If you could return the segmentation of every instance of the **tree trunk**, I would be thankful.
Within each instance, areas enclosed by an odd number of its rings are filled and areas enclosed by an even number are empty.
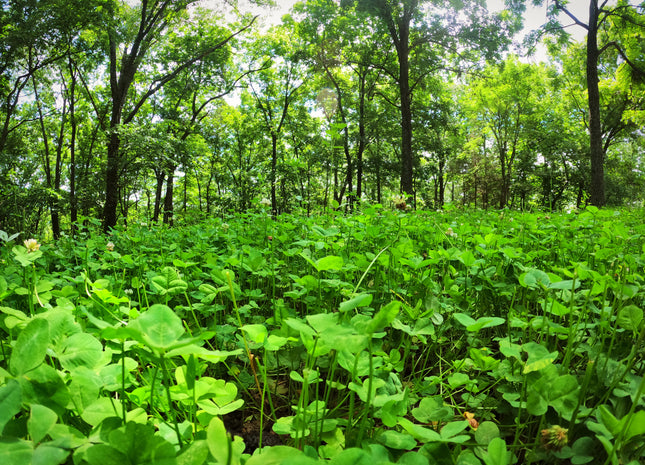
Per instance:
[[[589,26],[587,38],[587,54],[586,75],[588,91],[589,121],[590,147],[591,174],[590,195],[590,204],[600,207],[605,206],[604,155],[600,115],[600,99],[598,70],[599,52],[597,39],[599,10],[597,0],[590,0],[589,15]]]
[[[54,198],[52,203],[53,207],[52,212],[52,229],[53,237],[55,240],[59,239],[61,235],[60,220],[60,212],[61,206],[60,197],[60,191],[62,172],[62,159],[65,137],[65,122],[67,115],[67,111],[66,106],[67,100],[64,98],[61,119],[61,124],[57,144],[54,168],[54,181],[53,190]]]
[[[54,239],[59,239],[60,235],[60,219],[58,209],[58,200],[55,195],[58,190],[56,186],[56,181],[52,179],[52,172],[50,158],[49,136],[45,124],[45,117],[43,113],[39,94],[34,74],[31,77],[34,90],[34,97],[38,112],[40,126],[44,147],[43,154],[44,166],[47,190],[47,202],[49,207],[52,231]],[[57,150],[57,157],[54,169],[55,173],[55,178],[60,186],[60,170],[59,151]],[[61,133],[64,128],[64,121],[66,113],[66,102],[64,99],[61,120]]]
[[[105,182],[105,201],[103,215],[103,228],[106,233],[115,226],[117,222],[118,190],[119,170],[120,140],[118,134],[114,133],[110,135],[107,153],[107,164]]]
[[[69,176],[69,190],[70,212],[70,220],[72,227],[72,232],[76,231],[76,223],[78,219],[78,209],[76,193],[76,150],[77,124],[75,110],[75,98],[76,76],[73,64],[70,58],[68,66],[71,78],[69,91],[70,109],[69,107],[71,132],[70,137],[70,153]]]
[[[174,174],[176,167],[174,166],[170,166],[167,173],[166,192],[164,202],[163,223],[172,226],[173,224],[173,206],[174,184]]]
[[[438,172],[439,189],[438,196],[438,204],[434,207],[443,208],[445,201],[445,188],[446,184],[444,178],[445,158],[443,154],[439,163]]]
[[[276,190],[277,168],[277,135],[274,131],[271,134],[272,147],[271,170],[270,176],[271,188],[271,202],[273,216],[277,214],[277,203]]]
[[[409,195],[414,195],[413,182],[413,167],[412,134],[412,122],[411,99],[409,80],[409,21],[404,18],[400,23],[399,32],[400,36],[397,51],[399,63],[399,78],[400,100],[401,124],[401,175],[400,186],[402,193]]]
[[[152,220],[155,224],[159,221],[159,217],[161,212],[161,201],[162,197],[163,185],[165,178],[165,171],[162,169],[156,168],[154,169],[156,181],[155,196],[154,211]]]

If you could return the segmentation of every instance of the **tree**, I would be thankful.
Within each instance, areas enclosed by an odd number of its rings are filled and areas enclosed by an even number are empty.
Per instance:
[[[470,91],[466,94],[464,103],[475,119],[481,119],[486,130],[490,132],[498,163],[501,182],[499,196],[499,208],[505,208],[510,201],[511,186],[516,162],[522,151],[533,152],[532,161],[536,160],[532,146],[536,136],[534,128],[538,127],[541,112],[540,101],[548,94],[546,80],[546,70],[527,64],[520,63],[516,57],[510,57],[498,68],[494,66],[488,68],[486,77],[477,80],[471,84]]]
[[[461,147],[465,130],[460,125],[461,115],[459,111],[459,102],[456,96],[458,87],[438,79],[433,79],[424,86],[423,92],[419,92],[417,110],[415,114],[415,124],[416,136],[414,140],[416,149],[422,154],[420,162],[421,173],[419,177],[425,179],[429,177],[433,178],[432,189],[430,193],[421,194],[424,198],[426,205],[431,205],[435,208],[442,208],[445,202],[445,192],[447,181],[447,169],[450,161]]]
[[[101,0],[71,0],[67,2],[59,0],[45,0],[38,2],[26,0],[13,0],[3,2],[0,12],[0,96],[0,163],[9,168],[13,163],[11,154],[18,151],[28,152],[25,146],[27,142],[21,133],[34,118],[40,121],[40,137],[51,138],[43,131],[49,124],[49,114],[61,117],[60,132],[52,128],[58,135],[56,147],[49,151],[49,140],[44,141],[45,145],[40,153],[48,188],[42,197],[47,197],[54,237],[58,237],[60,233],[59,208],[60,193],[58,187],[62,184],[61,160],[64,148],[64,125],[66,114],[55,107],[53,99],[48,98],[47,111],[43,106],[43,101],[37,97],[40,91],[37,81],[43,81],[47,75],[56,91],[60,91],[59,79],[54,78],[73,55],[80,55],[83,41],[80,32],[93,27],[97,22],[96,10]],[[15,177],[6,174],[13,172],[10,168],[0,174],[0,209],[12,202],[14,210],[25,210],[15,192],[22,190],[19,185],[14,186]],[[28,108],[30,101],[36,101],[40,110],[35,114],[28,111],[21,111],[21,107]],[[49,155],[55,153],[54,170],[51,169]],[[6,223],[5,212],[0,211],[0,222]],[[33,92],[29,98],[23,98],[31,88]],[[48,89],[41,89],[44,93],[49,94]],[[67,102],[63,91],[60,95]]]
[[[479,1],[401,0],[397,1],[381,0],[343,0],[340,5],[357,4],[358,8],[378,17],[386,29],[396,52],[398,63],[397,70],[390,70],[390,74],[398,86],[398,106],[401,117],[401,180],[400,185],[401,193],[414,196],[414,167],[416,157],[413,150],[412,102],[415,89],[427,75],[443,70],[456,68],[452,64],[459,59],[458,67],[464,69],[480,59],[478,51],[491,58],[508,40],[506,33],[518,26],[517,22],[504,23],[503,19],[512,15],[489,15]]]
[[[335,194],[335,200],[340,204],[347,192],[350,207],[354,198],[360,199],[363,193],[364,154],[369,143],[368,128],[370,113],[370,103],[382,72],[378,68],[390,59],[389,50],[382,47],[383,40],[388,38],[371,24],[373,18],[363,13],[343,11],[337,3],[331,0],[312,0],[295,5],[293,12],[296,17],[303,16],[295,28],[308,45],[308,55],[318,79],[317,105],[321,107],[329,125],[338,128],[345,160],[345,174],[343,183]]]
[[[165,180],[166,188],[163,210],[163,222],[172,225],[174,182],[175,172],[180,165],[184,166],[184,181],[191,171],[188,166],[191,158],[188,154],[188,146],[196,147],[200,144],[186,144],[189,138],[201,132],[201,123],[215,107],[219,100],[233,91],[240,80],[256,70],[252,69],[241,73],[232,63],[231,52],[228,48],[222,47],[180,73],[153,97],[151,104],[156,114],[165,124],[167,136],[175,140],[176,149],[174,156],[167,156],[163,164],[154,168],[157,181],[156,203],[160,198],[161,185]],[[156,59],[148,65],[153,68],[160,65],[168,68],[168,63],[185,61],[188,57],[186,52],[206,48],[207,44],[218,38],[226,35],[227,31],[217,25],[219,18],[210,11],[200,9],[192,13],[191,20],[175,27],[173,31],[165,36],[160,46],[160,59]],[[159,208],[155,208],[155,222],[158,217]]]
[[[130,123],[148,99],[185,70],[192,67],[228,44],[236,36],[251,27],[255,17],[235,32],[226,31],[224,35],[200,46],[168,67],[159,69],[151,78],[147,87],[135,93],[131,90],[143,61],[150,54],[154,54],[154,48],[159,39],[173,27],[182,16],[186,15],[186,8],[196,0],[141,0],[140,4],[131,9],[126,5],[122,5],[124,17],[117,14],[118,7],[115,3],[110,3],[107,12],[107,50],[109,59],[110,111],[105,188],[105,200],[103,216],[103,227],[106,232],[116,225],[119,187],[121,155],[120,150],[121,140],[117,129],[121,125]],[[121,25],[125,18],[125,28]]]
[[[287,26],[275,26],[267,35],[257,37],[251,47],[250,52],[257,62],[262,63],[261,70],[250,75],[247,80],[248,86],[255,102],[265,130],[271,141],[270,172],[269,176],[271,208],[274,214],[278,213],[277,194],[278,150],[278,143],[288,118],[290,108],[294,103],[298,91],[305,82],[306,78],[306,69],[303,51],[292,32]]]
[[[604,40],[607,35],[599,34],[612,22],[618,25],[620,18],[641,32],[645,29],[645,22],[642,17],[645,6],[631,6],[627,0],[619,0],[614,7],[608,6],[608,0],[589,0],[588,21],[585,22],[572,13],[567,0],[554,0],[549,9],[549,21],[544,27],[542,32],[555,31],[564,32],[564,26],[558,21],[557,16],[561,11],[576,25],[587,31],[586,46],[586,75],[587,97],[589,116],[588,126],[589,136],[589,157],[591,165],[590,188],[590,204],[597,206],[604,206],[606,202],[604,165],[605,159],[605,151],[603,147],[602,121],[601,114],[601,96],[599,84],[599,70],[601,57],[610,50],[615,50],[634,74],[641,76],[645,75],[645,68],[637,63],[620,40]],[[615,34],[612,39],[619,38]]]

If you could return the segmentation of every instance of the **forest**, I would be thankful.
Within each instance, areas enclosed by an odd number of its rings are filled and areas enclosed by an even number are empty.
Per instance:
[[[563,464],[637,465],[645,463],[645,140],[645,2],[617,0],[304,0],[279,18],[271,15],[270,1],[196,0],[0,0],[0,463],[14,465],[464,465]],[[527,30],[525,20],[536,5],[545,16],[538,26]]]
[[[557,211],[569,208],[642,205],[645,190],[643,166],[643,7],[621,0],[611,5],[591,0],[591,17],[578,18],[569,11],[566,1],[544,2],[544,25],[517,42],[527,1],[510,1],[504,10],[488,13],[485,1],[310,1],[298,3],[275,25],[250,14],[236,14],[235,4],[191,1],[3,1],[0,128],[0,226],[5,231],[46,232],[56,239],[79,220],[100,219],[105,230],[134,221],[171,224],[177,215],[188,220],[223,212],[243,212],[267,200],[275,214],[299,210],[309,214],[335,207],[350,211],[361,202],[392,204],[404,199],[412,209],[440,209],[447,204],[465,207]],[[538,44],[549,53],[539,64],[524,59]],[[575,41],[570,36],[573,27],[588,31],[587,40]]]

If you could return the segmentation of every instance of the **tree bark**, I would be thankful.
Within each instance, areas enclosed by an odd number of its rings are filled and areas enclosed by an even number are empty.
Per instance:
[[[164,170],[160,168],[155,168],[154,170],[156,179],[155,198],[154,209],[152,221],[156,224],[159,220],[159,218],[161,211],[161,205],[163,186],[166,174]]]
[[[400,184],[401,192],[408,195],[414,195],[413,180],[413,171],[412,124],[411,97],[409,79],[410,66],[409,61],[409,42],[410,12],[406,11],[399,22],[399,37],[396,46],[399,64],[399,80],[401,123],[401,175]]]
[[[604,162],[604,155],[600,114],[600,100],[598,66],[599,59],[598,38],[598,29],[599,9],[597,0],[590,0],[588,33],[587,38],[587,53],[586,76],[588,91],[589,123],[591,172],[590,199],[590,204],[600,207],[604,206],[606,202],[605,195]]]
[[[78,209],[76,193],[76,142],[78,125],[76,120],[75,103],[76,75],[72,60],[70,58],[68,65],[70,76],[69,98],[70,104],[69,112],[70,112],[70,153],[69,178],[70,223],[73,233],[76,229],[76,223],[78,219]]]
[[[170,166],[167,173],[166,190],[164,201],[163,223],[173,227],[173,208],[174,182],[174,178],[175,166]]]

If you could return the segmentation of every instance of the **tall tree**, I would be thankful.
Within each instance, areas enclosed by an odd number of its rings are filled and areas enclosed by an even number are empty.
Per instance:
[[[306,80],[306,70],[303,50],[289,27],[281,25],[275,27],[266,35],[258,37],[251,46],[251,54],[254,58],[254,62],[263,63],[260,71],[249,76],[247,80],[248,86],[257,106],[264,128],[271,140],[270,171],[269,175],[271,208],[274,214],[278,212],[277,194],[278,152],[278,144],[289,114],[290,108],[294,103],[297,93]]]
[[[474,81],[466,95],[464,104],[476,119],[480,119],[485,125],[485,129],[492,135],[492,143],[498,163],[501,180],[499,195],[499,208],[506,207],[510,199],[511,187],[515,166],[521,151],[529,150],[534,137],[533,128],[539,124],[540,102],[547,95],[546,70],[534,65],[520,63],[517,58],[511,57],[504,62],[501,68],[492,66],[487,69],[487,76]]]
[[[467,68],[480,59],[479,51],[483,51],[491,58],[508,40],[507,32],[518,26],[517,21],[505,22],[502,18],[511,18],[511,15],[490,15],[480,0],[443,0],[343,0],[340,5],[356,4],[359,9],[369,12],[378,18],[387,30],[397,55],[398,69],[390,73],[398,86],[398,106],[401,117],[401,167],[400,186],[401,192],[407,195],[414,195],[414,168],[416,157],[413,151],[412,137],[413,133],[412,116],[413,92],[428,74],[455,67],[453,63],[458,60],[460,67]]]
[[[120,149],[121,141],[118,130],[119,125],[130,123],[148,99],[185,70],[200,62],[210,55],[226,46],[233,38],[250,27],[255,18],[249,20],[247,24],[234,32],[229,32],[207,44],[190,51],[190,55],[182,57],[182,61],[172,64],[167,68],[162,68],[155,74],[147,87],[136,93],[131,90],[136,79],[141,65],[145,57],[154,53],[155,46],[161,37],[169,31],[186,12],[187,7],[197,0],[143,0],[132,9],[124,3],[112,2],[107,9],[109,16],[107,23],[107,47],[109,60],[110,110],[104,210],[103,215],[103,228],[107,231],[116,225],[119,196],[119,188],[121,156]],[[122,27],[122,22],[125,18],[126,28]]]
[[[375,20],[368,15],[354,11],[348,15],[334,0],[310,0],[293,7],[294,16],[303,18],[297,23],[297,31],[309,45],[308,52],[314,71],[318,73],[320,90],[317,98],[318,104],[324,108],[325,115],[330,121],[334,120],[340,129],[343,152],[345,156],[345,179],[336,197],[337,202],[342,203],[346,191],[350,197],[360,199],[363,192],[363,175],[364,155],[369,142],[368,135],[369,104],[382,73],[378,68],[390,59],[391,49],[382,47],[383,40],[388,38],[370,24]],[[354,173],[356,181],[354,185]]]
[[[591,167],[590,192],[590,203],[596,206],[604,206],[606,202],[605,187],[605,151],[603,147],[602,121],[601,114],[601,94],[599,84],[599,70],[602,55],[613,49],[618,52],[622,59],[631,69],[633,73],[641,76],[645,75],[645,68],[626,52],[627,48],[615,36],[608,40],[604,40],[608,35],[600,33],[615,19],[624,19],[626,23],[638,29],[641,35],[645,29],[645,21],[641,18],[645,9],[645,5],[636,6],[631,4],[626,0],[619,0],[614,6],[608,5],[609,0],[588,0],[588,21],[577,16],[571,11],[569,0],[555,0],[550,4],[549,15],[549,22],[544,26],[543,31],[563,31],[566,26],[559,21],[558,16],[561,12],[575,25],[583,28],[587,32],[586,43],[586,73],[587,99],[589,115],[588,127],[589,135],[589,156]]]

